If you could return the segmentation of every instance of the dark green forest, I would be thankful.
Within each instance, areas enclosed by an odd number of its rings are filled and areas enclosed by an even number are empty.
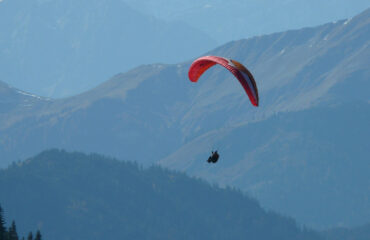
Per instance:
[[[24,237],[20,238],[18,235],[17,229],[15,221],[13,221],[8,229],[5,225],[6,223],[1,205],[0,206],[0,240],[18,240],[20,239],[25,240],[25,238]],[[35,237],[33,237],[33,233],[31,232],[30,231],[26,239],[29,240],[42,240],[42,236],[39,230],[38,230],[35,235]]]
[[[229,188],[223,189],[199,179],[191,178],[183,173],[166,170],[158,166],[144,168],[132,162],[125,162],[94,154],[70,153],[58,150],[50,150],[0,171],[0,189],[9,194],[0,194],[0,201],[10,217],[16,219],[26,229],[34,229],[40,226],[45,238],[57,240],[62,239],[176,239],[253,239],[266,240],[277,239],[312,240],[319,239],[318,234],[297,225],[293,219],[262,209],[256,200],[251,198],[237,190]]]
[[[15,219],[22,228],[16,229],[14,221],[7,230],[1,213],[1,240],[19,239],[17,231],[28,239],[41,239],[40,231],[33,236],[28,229],[41,229],[44,238],[56,240],[131,239],[196,239],[209,239],[302,240],[350,240],[350,230],[340,231],[335,230],[320,232],[308,229],[296,223],[294,219],[263,209],[256,200],[236,189],[226,187],[222,188],[199,179],[190,177],[183,173],[167,170],[157,166],[145,168],[133,162],[122,161],[95,154],[71,153],[60,150],[49,150],[25,161],[14,163],[6,169],[0,170],[0,203],[6,210],[7,219]],[[359,239],[366,239],[369,227],[355,231]]]

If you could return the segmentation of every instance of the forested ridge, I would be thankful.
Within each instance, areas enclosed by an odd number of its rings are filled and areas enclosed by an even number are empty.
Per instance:
[[[122,161],[96,154],[86,154],[61,150],[47,150],[32,158],[13,164],[7,168],[0,170],[0,203],[7,211],[0,210],[0,240],[38,240],[42,238],[39,230],[35,233],[29,232],[30,229],[41,229],[43,239],[63,240],[104,239],[211,239],[306,240],[368,240],[370,235],[370,225],[351,229],[337,228],[321,232],[309,229],[298,223],[292,218],[262,208],[256,200],[236,189],[227,187],[223,188],[200,179],[190,177],[183,173],[165,169],[159,166],[145,168],[134,162]],[[4,216],[8,219],[17,219],[17,228],[14,220],[7,228]],[[22,239],[19,235],[28,237]]]
[[[95,154],[71,153],[59,150],[49,150],[23,162],[15,163],[6,169],[0,170],[0,189],[8,194],[0,194],[0,201],[7,210],[10,217],[18,220],[24,229],[33,229],[40,225],[46,239],[115,239],[119,237],[123,239],[253,239],[265,240],[278,239],[311,240],[320,239],[317,233],[300,226],[292,219],[261,208],[257,201],[236,189],[219,187],[208,183],[203,180],[192,178],[180,172],[170,171],[158,166],[144,168],[136,163],[121,161]]]

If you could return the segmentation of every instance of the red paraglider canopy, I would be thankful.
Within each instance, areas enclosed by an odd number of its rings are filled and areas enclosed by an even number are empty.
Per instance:
[[[227,69],[237,78],[247,94],[252,104],[257,107],[259,104],[259,99],[257,86],[253,76],[246,67],[245,67],[240,63],[234,60],[226,58],[215,56],[204,56],[195,60],[190,67],[188,73],[189,79],[193,82],[197,82],[201,75],[208,69],[216,64],[220,64]]]

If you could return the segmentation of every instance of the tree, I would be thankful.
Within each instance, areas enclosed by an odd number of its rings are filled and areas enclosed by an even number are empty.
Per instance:
[[[12,221],[12,223],[10,227],[9,226],[8,235],[9,240],[19,240],[18,235],[16,230],[16,226],[15,221]]]
[[[35,240],[42,240],[41,234],[39,230],[38,230],[36,234]]]
[[[33,236],[32,232],[29,232],[27,239],[28,240],[33,240]]]
[[[5,221],[3,215],[3,211],[0,205],[0,240],[6,240],[7,231],[6,230],[5,225]]]

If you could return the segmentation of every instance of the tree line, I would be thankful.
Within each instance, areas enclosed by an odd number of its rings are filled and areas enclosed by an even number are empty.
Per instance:
[[[5,225],[6,223],[3,215],[3,211],[1,205],[0,207],[0,240],[42,240],[42,237],[40,232],[38,229],[35,235],[35,238],[32,232],[29,232],[27,238],[23,237],[20,238],[18,235],[15,222],[14,219],[8,229]]]

